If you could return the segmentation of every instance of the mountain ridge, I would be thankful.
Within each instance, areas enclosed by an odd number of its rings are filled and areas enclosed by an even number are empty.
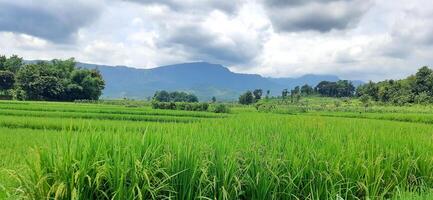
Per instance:
[[[279,95],[283,89],[290,89],[300,85],[308,84],[314,87],[321,81],[336,81],[341,79],[334,75],[320,75],[308,74],[295,78],[276,78],[266,77],[256,74],[248,74],[232,72],[227,68],[219,64],[213,64],[205,62],[196,62],[167,65],[149,69],[142,69],[125,66],[119,66],[101,65],[77,62],[77,66],[84,68],[91,69],[96,68],[100,70],[106,82],[106,88],[103,93],[103,98],[125,98],[140,99],[152,97],[154,92],[159,90],[178,91],[183,91],[193,93],[198,96],[200,100],[205,101],[211,99],[213,95],[220,100],[236,100],[240,94],[246,91],[261,88],[263,91],[270,90],[272,95]],[[354,85],[359,85],[361,81],[354,81]]]

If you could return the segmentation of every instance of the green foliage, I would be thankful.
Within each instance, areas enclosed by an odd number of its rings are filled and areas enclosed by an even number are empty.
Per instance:
[[[179,110],[192,111],[207,111],[209,107],[209,104],[204,102],[203,103],[193,102],[166,102],[152,101],[152,108],[157,109]]]
[[[363,94],[363,95],[359,97],[359,99],[362,103],[364,106],[364,107],[368,107],[370,103],[370,99],[371,100],[369,95],[365,94]]]
[[[168,92],[164,90],[160,91],[157,91],[154,95],[153,100],[161,102],[198,102],[198,98],[194,94],[190,94],[183,92],[178,92],[176,91],[172,92]]]
[[[383,102],[401,106],[412,103],[421,104],[427,104],[431,102],[431,96],[433,96],[433,71],[427,67],[421,67],[415,75],[410,76],[405,79],[399,80],[389,80],[383,81],[376,83],[370,82],[361,86],[357,88],[357,96],[363,96],[365,95],[370,97],[370,99]]]
[[[424,91],[420,93],[414,97],[414,103],[419,104],[426,105],[432,102],[432,97],[426,92]]]
[[[340,80],[336,82],[324,81],[320,82],[315,88],[316,92],[323,96],[330,97],[350,97],[354,95],[355,89],[355,88],[352,83],[347,80]]]
[[[305,96],[311,95],[314,94],[314,90],[313,87],[309,86],[311,85],[306,84],[302,86],[300,90],[301,94]]]
[[[370,81],[366,84],[360,85],[356,90],[356,95],[360,97],[365,95],[370,97],[371,99],[376,101],[380,99],[379,98],[378,93],[379,93],[379,89],[378,85],[374,83],[371,81]]]
[[[8,90],[13,88],[15,81],[15,76],[12,72],[8,71],[0,71],[0,91],[3,90]]]
[[[230,108],[227,106],[223,104],[215,104],[217,105],[213,105],[211,110],[213,111],[211,112],[218,113],[230,113]]]
[[[92,70],[76,68],[74,59],[62,60],[54,60],[47,62],[43,61],[31,64],[24,64],[22,58],[15,55],[7,59],[5,56],[0,56],[0,90],[14,89],[11,93],[15,99],[22,100],[46,100],[69,101],[80,99],[85,99],[96,100],[100,97],[105,86],[102,76],[98,70]]]
[[[263,90],[261,89],[255,89],[253,92],[255,102],[259,101],[261,99],[263,92]]]
[[[54,60],[50,62],[40,62],[36,64],[31,64],[21,67],[17,74],[17,89],[23,91],[25,95],[24,99],[29,100],[52,100],[71,101],[79,99],[85,99],[96,100],[100,97],[105,86],[102,76],[99,71],[95,70],[81,69],[75,68],[75,63],[73,59],[63,61],[59,60]]]
[[[0,56],[0,71],[9,71],[13,73],[16,73],[20,68],[23,64],[23,59],[17,56],[18,55],[14,55],[9,58],[7,58],[4,56]]]
[[[252,92],[250,91],[248,91],[246,92],[239,97],[239,101],[237,101],[241,104],[245,105],[249,105],[254,103],[255,99]]]
[[[105,86],[102,76],[98,70],[88,70],[83,69],[79,70],[74,70],[71,75],[71,81],[67,86],[65,90],[68,100],[81,99],[97,100],[100,97]]]
[[[227,199],[397,199],[402,195],[406,197],[429,197],[433,183],[433,155],[431,137],[433,118],[432,114],[404,113],[410,107],[392,107],[402,113],[344,113],[330,112],[310,113],[292,112],[301,107],[290,105],[278,114],[236,110],[232,115],[224,115],[215,113],[168,110],[155,110],[148,108],[130,108],[120,105],[1,101],[0,107],[0,168],[0,198],[9,199]],[[312,104],[317,102],[333,104],[335,98],[310,99]],[[153,121],[136,120],[143,117],[155,118]],[[422,107],[422,111],[433,113],[432,108]],[[178,123],[179,119],[192,120],[188,123]],[[80,118],[91,115],[95,118]]]
[[[285,99],[286,99],[289,93],[290,92],[286,89],[285,88],[282,92],[282,98]]]
[[[413,91],[415,94],[419,94],[423,92],[427,92],[429,95],[433,95],[433,71],[429,68],[427,66],[423,66],[425,67],[420,68],[416,74],[415,75],[415,84],[413,90]]]

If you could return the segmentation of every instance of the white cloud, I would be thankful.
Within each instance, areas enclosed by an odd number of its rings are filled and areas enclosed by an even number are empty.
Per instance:
[[[228,65],[233,70],[238,72],[259,73],[266,76],[297,76],[309,73],[324,74],[335,74],[349,79],[377,80],[385,78],[399,78],[415,72],[420,66],[433,64],[433,3],[429,0],[416,0],[412,1],[350,0],[341,1],[331,0],[249,0],[225,1],[136,0],[130,1],[116,0],[64,1],[44,0],[40,1],[20,0],[12,2],[0,0],[3,10],[7,8],[16,8],[0,14],[0,54],[18,54],[28,59],[44,59],[73,57],[81,61],[113,65],[127,65],[146,68],[175,63],[193,61],[209,61]],[[10,15],[4,15],[13,11],[17,18],[10,19]]]

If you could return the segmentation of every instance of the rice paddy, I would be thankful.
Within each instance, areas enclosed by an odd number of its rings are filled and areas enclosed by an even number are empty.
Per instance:
[[[427,112],[406,114],[402,111],[378,113],[340,112],[319,111],[293,114],[260,113],[250,108],[235,109],[231,114],[218,114],[205,112],[154,110],[149,107],[127,107],[119,105],[0,101],[0,199],[433,199],[433,116]]]

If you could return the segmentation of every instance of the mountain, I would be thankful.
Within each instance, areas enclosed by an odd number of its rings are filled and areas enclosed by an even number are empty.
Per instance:
[[[158,90],[177,91],[183,91],[196,94],[200,100],[208,100],[213,96],[220,100],[236,100],[241,93],[250,90],[261,88],[265,91],[270,90],[271,94],[278,95],[285,88],[290,89],[298,85],[308,84],[314,86],[323,80],[332,81],[336,81],[340,79],[336,76],[328,75],[315,75],[311,74],[302,76],[297,78],[269,78],[254,74],[249,74],[235,73],[221,65],[202,62],[196,62],[194,63],[187,63],[164,66],[151,69],[140,69],[122,66],[114,66],[98,65],[83,63],[76,63],[79,67],[91,69],[96,68],[100,70],[106,82],[106,88],[103,93],[103,98],[121,98],[125,97],[139,99],[150,97]]]

